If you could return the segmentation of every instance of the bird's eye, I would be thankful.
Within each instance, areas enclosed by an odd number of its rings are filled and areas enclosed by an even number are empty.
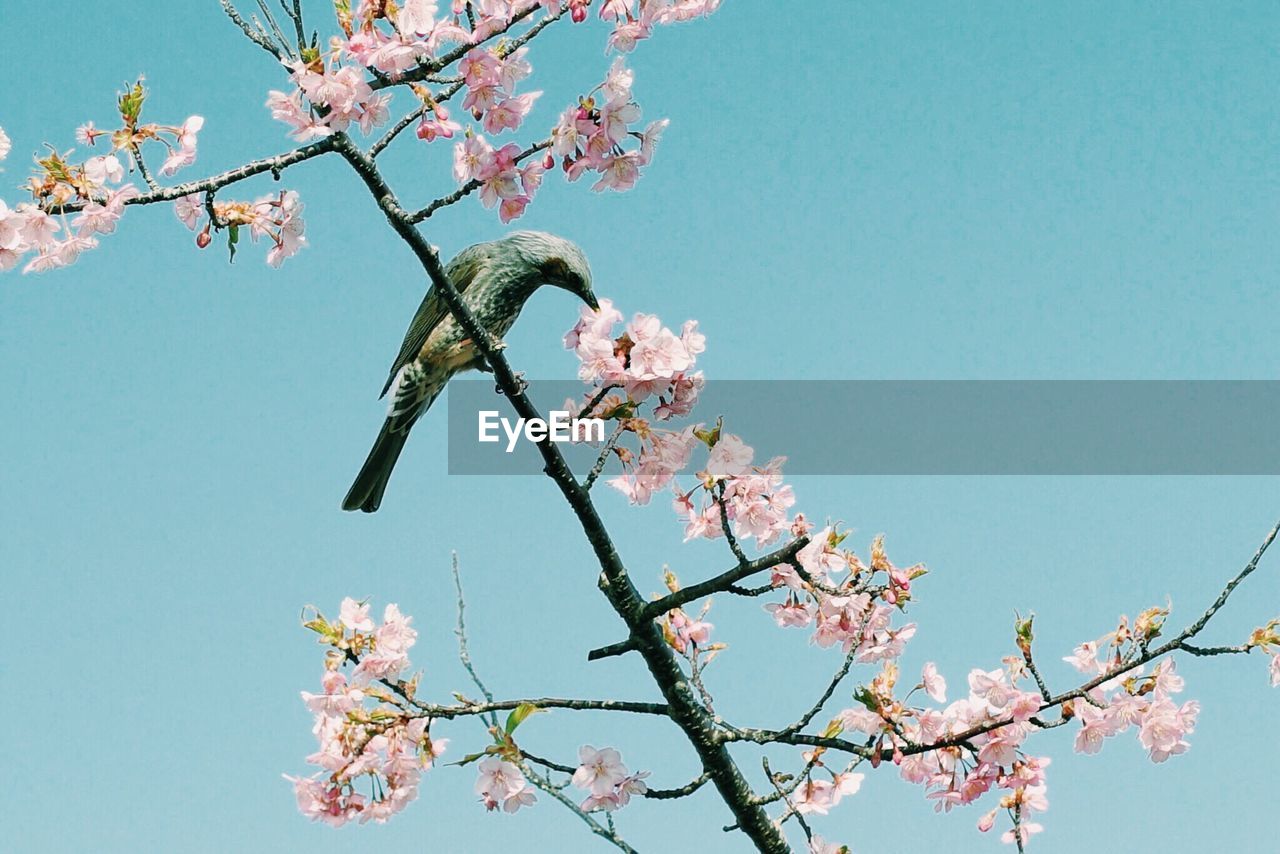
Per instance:
[[[562,258],[554,257],[547,260],[542,267],[542,273],[547,280],[572,284],[577,277],[571,273],[565,261]]]

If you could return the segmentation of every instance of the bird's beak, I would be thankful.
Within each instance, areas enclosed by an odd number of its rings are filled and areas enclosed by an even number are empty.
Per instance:
[[[599,304],[594,294],[588,291],[582,297],[583,301],[594,311],[599,311]]]

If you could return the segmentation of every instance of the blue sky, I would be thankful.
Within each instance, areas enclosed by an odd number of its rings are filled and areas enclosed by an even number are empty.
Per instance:
[[[345,844],[488,851],[515,840],[532,850],[591,850],[597,843],[550,801],[519,817],[487,816],[472,797],[470,769],[429,773],[418,803],[387,826],[332,831],[299,818],[280,772],[300,772],[313,740],[297,691],[317,685],[321,655],[296,619],[307,602],[332,611],[344,594],[400,603],[422,631],[415,659],[434,698],[468,687],[454,656],[448,553],[458,550],[470,596],[473,656],[497,693],[654,698],[637,660],[585,664],[586,649],[620,638],[582,537],[548,481],[445,476],[443,417],[419,425],[378,515],[343,515],[337,507],[382,418],[376,393],[425,283],[344,165],[325,159],[286,174],[305,199],[311,248],[272,272],[251,247],[231,266],[219,251],[198,252],[168,208],[130,211],[119,232],[67,272],[0,282],[0,440],[6,468],[0,510],[9,653],[0,664],[10,791],[0,806],[6,847],[16,851],[276,851]],[[597,290],[624,308],[703,321],[708,376],[733,379],[1273,378],[1277,357],[1278,192],[1276,6],[1265,3],[1078,4],[849,4],[807,3],[803,15],[732,1],[711,20],[665,30],[635,55],[636,93],[648,116],[672,119],[659,156],[634,193],[600,196],[551,178],[522,224],[575,238],[592,258]],[[906,670],[935,659],[952,684],[1010,651],[1012,611],[1033,609],[1050,684],[1065,688],[1073,674],[1055,659],[1127,614],[1172,597],[1177,625],[1198,614],[1280,514],[1275,478],[806,478],[795,482],[802,510],[847,521],[861,547],[882,531],[895,561],[927,563]],[[284,78],[221,17],[213,0],[175,6],[147,0],[130,8],[81,3],[56,18],[28,3],[6,8],[0,121],[15,143],[0,182],[12,202],[28,156],[46,139],[66,149],[79,122],[108,123],[118,87],[145,72],[153,120],[206,116],[195,176],[290,147],[261,102]],[[1039,748],[1054,757],[1041,853],[1089,850],[1139,838],[1165,850],[1263,850],[1275,745],[1275,696],[1259,657],[1182,664],[1190,695],[1205,705],[1190,754],[1153,768],[1133,738],[1109,742],[1099,758],[1073,757],[1067,732],[1042,735]],[[717,602],[711,619],[731,648],[708,674],[721,711],[737,723],[786,723],[838,660],[777,629],[753,603]],[[941,817],[891,772],[875,774],[818,829],[862,852],[995,850],[968,810]],[[581,741],[615,745],[659,786],[682,784],[697,771],[671,726],[557,712],[528,723],[529,749],[566,758]],[[716,545],[684,546],[665,505],[637,511],[607,493],[599,501],[642,591],[658,590],[664,562],[688,578],[728,567]],[[679,804],[639,803],[618,817],[636,847],[740,851],[741,840],[719,833],[724,808],[707,792]],[[607,69],[601,30],[552,33],[531,56],[543,98],[529,126],[543,126]],[[567,293],[539,293],[509,337],[511,359],[532,377],[568,378],[576,367],[558,343],[577,310]],[[452,189],[448,149],[405,139],[385,160],[409,204]],[[1277,612],[1280,570],[1269,562],[1205,640],[1233,642]],[[448,254],[506,230],[473,200],[431,219],[426,234]],[[467,722],[441,728],[460,754],[484,735]]]

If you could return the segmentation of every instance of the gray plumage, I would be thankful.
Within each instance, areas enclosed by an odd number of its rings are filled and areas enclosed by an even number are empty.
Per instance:
[[[428,292],[408,328],[381,395],[392,394],[387,417],[373,447],[342,505],[344,510],[377,511],[395,463],[414,423],[427,411],[453,375],[464,370],[485,369],[483,358],[453,317],[434,286]],[[444,269],[479,324],[498,339],[507,334],[529,297],[545,283],[573,292],[594,309],[597,304],[591,289],[590,267],[581,249],[568,240],[544,232],[520,231],[496,241],[474,245],[460,252]]]

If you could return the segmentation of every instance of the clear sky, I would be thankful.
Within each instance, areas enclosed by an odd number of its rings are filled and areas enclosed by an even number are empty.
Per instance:
[[[314,740],[297,691],[318,685],[321,651],[297,622],[307,602],[333,611],[344,594],[399,603],[422,631],[414,658],[434,699],[468,687],[454,655],[448,553],[461,554],[476,663],[499,695],[656,696],[638,660],[585,664],[588,648],[621,638],[582,536],[548,480],[445,476],[443,417],[419,424],[379,514],[350,516],[337,509],[383,414],[376,396],[425,279],[346,167],[325,159],[286,174],[305,199],[311,248],[273,272],[251,246],[232,266],[219,251],[198,252],[168,207],[129,211],[118,233],[69,271],[0,281],[1,490],[0,553],[7,616],[0,748],[10,785],[0,804],[1,847],[14,851],[295,851],[353,845],[410,850],[605,850],[548,799],[520,816],[486,815],[473,797],[471,769],[428,773],[418,802],[387,826],[329,830],[298,817],[282,772],[300,773]],[[599,196],[551,177],[522,224],[566,234],[587,249],[599,293],[674,323],[698,317],[708,336],[707,375],[733,379],[1275,378],[1280,300],[1277,6],[1271,3],[729,3],[712,19],[666,30],[635,54],[636,94],[649,116],[672,119],[659,157],[632,194]],[[882,531],[897,563],[927,562],[906,671],[934,659],[957,690],[970,666],[994,667],[1011,648],[1011,613],[1033,609],[1050,684],[1065,688],[1074,674],[1056,657],[1169,595],[1179,626],[1203,608],[1280,514],[1275,478],[802,478],[795,483],[801,510],[847,521],[861,547]],[[15,142],[0,183],[12,203],[29,154],[46,139],[65,149],[81,121],[109,122],[117,88],[145,72],[153,120],[206,116],[195,176],[290,147],[261,103],[283,75],[221,18],[216,2],[139,3],[6,6],[0,45],[0,122]],[[1035,740],[1053,758],[1043,854],[1149,844],[1164,851],[1268,850],[1273,834],[1276,699],[1262,658],[1180,663],[1203,714],[1189,754],[1152,767],[1132,735],[1109,742],[1100,757],[1073,757],[1065,730]],[[837,655],[775,628],[755,603],[715,603],[716,636],[732,646],[708,673],[721,712],[742,725],[787,723],[837,665]],[[936,818],[919,793],[885,769],[817,828],[861,852],[998,850],[999,841],[976,834],[974,809]],[[696,773],[690,752],[670,725],[555,713],[526,724],[530,750],[567,758],[578,743],[613,744],[657,786],[680,785]],[[608,493],[599,502],[641,590],[657,591],[664,561],[689,579],[729,566],[721,545],[684,546],[666,505],[635,511]],[[620,829],[640,849],[740,851],[710,790],[681,803],[637,803],[619,815]],[[607,68],[601,31],[552,34],[533,52],[541,127]],[[540,292],[508,339],[513,363],[533,377],[571,377],[575,365],[558,341],[577,311],[568,294]],[[409,204],[450,190],[449,148],[405,139],[386,159]],[[1236,642],[1279,609],[1280,568],[1272,558],[1205,641]],[[426,233],[447,254],[506,230],[473,199],[432,219]],[[484,737],[474,721],[439,728],[460,755]]]

